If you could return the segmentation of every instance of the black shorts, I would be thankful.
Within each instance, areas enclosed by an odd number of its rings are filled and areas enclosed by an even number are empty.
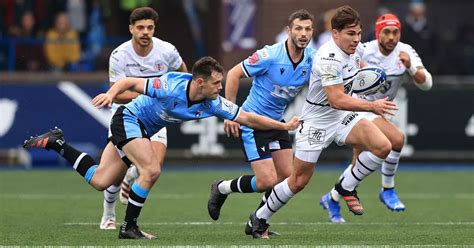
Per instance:
[[[241,131],[241,136],[242,148],[248,162],[269,158],[271,157],[271,153],[278,150],[287,149],[292,149],[292,143],[288,131],[282,130],[256,130],[249,128],[245,126],[242,126]]]

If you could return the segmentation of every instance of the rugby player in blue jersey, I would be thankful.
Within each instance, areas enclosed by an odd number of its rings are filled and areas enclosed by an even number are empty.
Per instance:
[[[222,88],[223,68],[216,60],[210,57],[204,57],[196,62],[192,69],[192,74],[176,72],[167,73],[160,77],[147,79],[139,78],[124,78],[117,81],[106,93],[100,94],[92,100],[93,105],[99,108],[104,107],[110,107],[114,99],[121,93],[130,90],[143,94],[127,104],[119,107],[112,118],[110,131],[112,135],[104,151],[99,165],[90,156],[73,148],[65,142],[62,130],[55,128],[44,134],[25,140],[23,147],[28,148],[38,148],[53,149],[66,159],[80,175],[84,177],[86,182],[98,190],[104,190],[125,175],[128,167],[132,162],[138,169],[140,175],[131,187],[124,221],[119,233],[119,239],[151,239],[155,236],[140,231],[137,220],[150,190],[160,175],[161,165],[159,160],[153,159],[155,151],[151,145],[150,136],[166,126],[176,124],[189,120],[201,119],[214,116],[234,121],[253,128],[291,130],[296,128],[299,124],[299,120],[296,116],[287,123],[276,121],[270,118],[247,112],[219,95]]]
[[[307,47],[312,37],[313,31],[313,17],[307,10],[301,9],[289,15],[287,27],[288,40],[262,48],[243,61],[232,68],[227,75],[225,94],[226,98],[235,103],[239,84],[239,78],[252,76],[253,80],[250,92],[242,107],[245,111],[252,112],[268,117],[274,120],[284,122],[283,114],[287,106],[309,81],[315,51],[311,48]],[[273,186],[289,176],[291,172],[293,155],[292,144],[288,131],[280,130],[255,130],[251,127],[233,122],[225,119],[225,131],[228,136],[241,137],[244,153],[254,172],[254,175],[243,175],[231,180],[216,180],[211,186],[211,191],[208,203],[208,212],[213,221],[219,218],[221,208],[230,193],[243,193],[264,192],[260,206],[264,204]],[[249,220],[245,230],[246,234],[251,234],[251,223]],[[276,234],[274,231],[269,234]]]

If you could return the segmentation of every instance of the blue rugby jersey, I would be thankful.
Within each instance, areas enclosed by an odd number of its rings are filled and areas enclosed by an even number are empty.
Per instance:
[[[215,116],[225,119],[234,120],[238,117],[240,108],[235,104],[220,96],[215,100],[207,99],[199,102],[191,103],[188,98],[188,92],[192,77],[190,73],[170,72],[158,78],[153,78],[147,79],[144,95],[141,95],[125,106],[144,124],[145,128],[149,134],[153,134],[159,131],[162,127],[183,122],[188,120],[203,119],[208,117]]]
[[[240,64],[247,77],[253,77],[253,82],[250,92],[242,106],[245,111],[252,112],[269,117],[276,120],[282,120],[284,111],[287,106],[309,81],[315,50],[308,47],[304,50],[304,54],[299,62],[293,63],[290,58],[288,50],[286,46],[286,42],[281,42],[270,46],[266,46],[262,49],[258,50]]]

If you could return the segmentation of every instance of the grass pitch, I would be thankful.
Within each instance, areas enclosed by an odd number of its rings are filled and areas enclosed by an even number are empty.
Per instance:
[[[267,240],[256,240],[244,234],[245,222],[260,200],[260,194],[232,194],[224,205],[219,221],[213,222],[208,215],[206,206],[211,182],[218,178],[229,179],[251,171],[192,170],[186,171],[165,170],[149,196],[139,220],[140,229],[157,235],[158,239],[151,241],[117,240],[118,231],[102,231],[98,227],[102,211],[102,192],[95,191],[76,173],[71,169],[46,171],[0,171],[0,245],[33,245],[106,246],[112,245],[133,246],[263,246],[340,246],[344,245],[369,246],[474,246],[474,171],[400,171],[397,176],[397,187],[400,197],[408,207],[405,212],[391,212],[377,199],[380,186],[380,173],[374,173],[358,189],[365,211],[364,216],[354,216],[342,205],[342,214],[348,223],[341,225],[329,224],[326,212],[322,210],[318,203],[321,196],[330,189],[341,171],[316,171],[309,185],[271,219],[271,229],[280,232],[282,236]],[[122,222],[124,215],[125,207],[117,202],[117,221]]]

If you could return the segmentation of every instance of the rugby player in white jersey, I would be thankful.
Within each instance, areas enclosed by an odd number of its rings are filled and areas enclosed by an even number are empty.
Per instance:
[[[405,71],[411,76],[416,86],[425,91],[431,89],[432,85],[432,79],[431,75],[424,67],[420,58],[417,53],[410,45],[400,42],[401,32],[401,24],[399,20],[395,15],[388,13],[379,17],[376,22],[376,39],[364,44],[364,53],[362,59],[368,65],[372,65],[380,67],[384,69],[387,75],[387,81],[376,94],[364,97],[368,100],[382,99],[387,97],[391,101],[395,98],[398,91],[403,82]],[[392,148],[386,159],[382,164],[381,170],[382,174],[382,188],[379,197],[382,203],[386,205],[388,209],[395,211],[405,211],[405,206],[400,200],[395,189],[395,183],[394,178],[397,170],[402,148],[404,144],[404,133],[387,118],[368,112],[358,114],[371,121],[380,129],[391,142]],[[340,214],[339,199],[337,193],[334,188],[320,199],[320,204],[328,211],[331,222],[340,223],[345,222]],[[358,156],[360,150],[354,149],[354,157]],[[345,170],[349,170],[353,167],[351,165]]]
[[[314,59],[309,89],[301,116],[302,123],[296,131],[296,149],[291,176],[275,186],[266,203],[255,212],[252,217],[252,234],[254,238],[268,238],[268,222],[272,215],[307,185],[314,171],[315,166],[322,151],[334,141],[340,145],[345,144],[365,150],[359,155],[354,171],[347,174],[336,184],[336,188],[346,202],[351,212],[359,215],[363,213],[363,209],[359,201],[355,189],[363,178],[378,169],[391,150],[391,144],[382,132],[371,122],[366,119],[361,118],[359,114],[351,111],[361,111],[372,112],[379,115],[390,114],[396,109],[396,105],[386,99],[371,101],[351,97],[352,78],[356,75],[361,63],[363,48],[359,45],[361,37],[361,29],[359,12],[346,5],[337,9],[331,21],[332,31],[332,39],[323,45],[318,51]]]
[[[131,14],[129,29],[132,39],[122,44],[115,49],[110,56],[109,63],[109,79],[110,85],[125,77],[132,77],[145,78],[158,77],[170,71],[176,71],[187,72],[186,66],[176,48],[171,44],[153,36],[158,18],[157,12],[151,8],[148,7],[136,8]],[[120,181],[104,190],[103,213],[99,229],[112,230],[116,229],[115,220],[115,203],[120,191],[120,199],[122,203],[127,204],[128,200],[128,195],[132,181],[139,175],[135,166],[131,166],[123,180],[121,188]],[[167,139],[166,127],[165,127],[151,137],[153,149],[157,150],[155,159],[162,165],[166,153]],[[128,103],[140,94],[132,91],[127,91],[117,96],[112,108],[113,113],[122,104]]]

